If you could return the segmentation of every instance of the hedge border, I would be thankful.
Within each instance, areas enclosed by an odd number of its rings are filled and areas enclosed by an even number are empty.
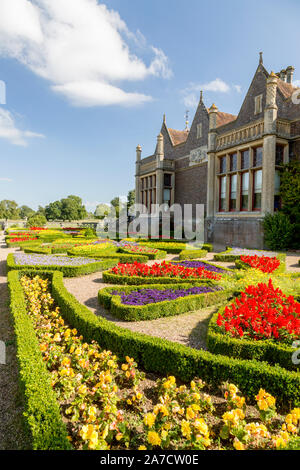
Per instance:
[[[161,248],[169,254],[180,254],[182,250],[183,247],[179,247],[177,248],[170,246],[170,248],[169,249],[168,244],[172,245],[172,242],[166,242],[167,247],[166,245],[165,247]],[[163,241],[153,242],[149,241],[147,242],[140,242],[138,243],[142,246],[147,246],[159,249],[159,245],[163,245],[164,243]],[[213,247],[211,244],[203,244],[201,248],[202,249],[208,251],[212,251]],[[186,246],[187,242],[173,241],[173,244],[178,244],[178,243]]]
[[[88,258],[90,257],[96,259],[100,258],[101,259],[113,259],[117,261],[115,262],[126,263],[132,263],[136,262],[145,263],[148,261],[148,256],[144,255],[130,254],[124,254],[115,252],[103,254],[97,253],[99,254],[83,254],[85,255],[79,254],[75,255],[72,249],[67,251],[67,255],[70,256],[83,256]]]
[[[231,291],[219,290],[208,293],[197,294],[170,300],[138,306],[128,305],[122,304],[120,295],[111,295],[111,292],[117,289],[109,286],[98,291],[98,300],[101,305],[111,311],[112,315],[119,319],[130,322],[146,320],[151,320],[159,318],[179,315],[191,311],[197,310],[218,304],[227,300],[232,293]],[[138,286],[139,290],[144,288],[164,290],[166,289],[179,288],[183,289],[192,287],[190,284],[166,284],[149,284]],[[117,291],[128,293],[137,290],[137,286],[118,287]],[[204,286],[200,282],[197,286]]]
[[[102,348],[112,350],[121,360],[128,355],[134,357],[140,367],[147,371],[162,374],[171,374],[184,381],[188,381],[197,376],[211,384],[219,384],[225,381],[230,381],[236,384],[242,392],[253,399],[261,387],[274,395],[281,404],[293,406],[300,406],[300,374],[282,368],[278,366],[271,366],[267,363],[253,360],[241,360],[220,355],[216,355],[204,350],[198,350],[160,338],[139,333],[120,327],[106,319],[95,315],[86,306],[81,304],[73,295],[68,292],[63,283],[63,274],[57,271],[53,275],[52,290],[52,295],[60,309],[62,315],[67,322],[81,333],[86,341],[96,340]]]
[[[7,271],[14,270],[24,270],[33,272],[46,271],[59,271],[63,272],[66,277],[76,277],[108,269],[116,265],[116,261],[111,259],[103,260],[96,262],[80,266],[69,266],[49,265],[51,266],[43,265],[28,266],[26,265],[17,265],[14,260],[14,254],[12,253],[7,256]]]
[[[172,277],[155,277],[149,278],[151,277],[133,276],[123,276],[112,273],[109,271],[103,271],[103,281],[110,284],[123,285],[123,284],[128,285],[132,285],[153,284],[153,282],[157,284],[182,284],[186,283],[190,284],[201,283],[206,283],[210,285],[216,285],[217,281],[210,279],[196,279],[198,278],[190,279],[184,279]]]
[[[207,257],[206,256],[208,252],[209,251],[202,249],[196,250],[182,250],[179,254],[179,259],[180,261],[187,260],[191,260],[201,258]]]
[[[282,368],[290,370],[299,370],[299,365],[298,367],[292,363],[292,355],[296,350],[292,348],[284,345],[277,345],[273,342],[269,340],[253,341],[251,339],[235,338],[226,335],[221,332],[216,323],[219,314],[223,313],[225,307],[223,307],[213,315],[210,321],[207,334],[207,349],[214,354],[220,354],[235,358],[250,359],[254,359],[258,361],[264,361],[272,365],[278,364]]]
[[[19,278],[21,271],[12,271],[8,273],[8,286],[10,297],[10,309],[13,318],[17,352],[17,356],[19,371],[19,379],[24,407],[24,417],[26,429],[30,439],[33,450],[69,450],[73,448],[67,438],[67,430],[61,416],[59,405],[56,398],[56,395],[51,386],[51,378],[43,360],[38,341],[30,318],[27,313],[27,307],[22,287]]]
[[[226,251],[218,253],[214,255],[214,259],[215,261],[228,262],[239,260],[241,255],[233,255],[229,253],[233,250],[230,246],[226,250]],[[286,257],[285,253],[277,253],[276,257],[282,262],[285,262]],[[267,250],[254,250],[257,251],[263,251],[265,252]]]
[[[145,256],[149,259],[147,260],[152,260],[165,259],[167,255],[167,252],[164,250],[157,250],[157,253],[145,253],[141,254],[141,256]],[[118,253],[133,255],[139,254],[127,249],[120,247],[118,251]]]

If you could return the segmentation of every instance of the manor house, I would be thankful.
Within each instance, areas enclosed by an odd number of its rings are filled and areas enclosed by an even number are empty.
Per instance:
[[[178,130],[168,128],[165,116],[158,136],[154,154],[141,159],[141,146],[136,147],[136,202],[144,204],[149,214],[153,211],[153,204],[166,204],[171,207],[173,203],[185,204],[204,204],[206,216],[206,241],[219,245],[242,246],[252,248],[263,248],[263,238],[262,221],[265,214],[275,212],[280,206],[279,187],[280,183],[279,170],[282,165],[293,159],[300,159],[300,89],[293,85],[294,68],[290,66],[277,73],[267,71],[263,64],[262,52],[260,54],[259,63],[247,93],[237,116],[219,110],[214,103],[208,110],[204,103],[202,94],[190,129]]]

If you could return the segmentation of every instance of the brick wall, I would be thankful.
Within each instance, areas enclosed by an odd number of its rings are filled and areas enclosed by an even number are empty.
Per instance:
[[[200,166],[190,167],[185,170],[177,171],[175,174],[175,203],[184,204],[206,204],[207,176],[207,164],[204,164]]]

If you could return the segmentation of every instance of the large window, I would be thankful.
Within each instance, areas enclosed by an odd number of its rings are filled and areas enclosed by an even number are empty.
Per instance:
[[[249,190],[249,172],[245,172],[241,174],[241,200],[240,205],[241,211],[246,211],[248,210]]]
[[[230,171],[236,171],[237,169],[237,153],[235,153],[230,155]]]
[[[275,170],[274,190],[274,209],[275,211],[280,209],[281,207],[281,199],[279,194],[280,188],[280,172],[277,170]]]
[[[164,186],[166,187],[170,187],[171,185],[171,174],[167,173],[164,173]]]
[[[241,169],[247,169],[249,168],[250,158],[249,150],[246,150],[241,152]]]
[[[257,211],[261,210],[261,205],[262,185],[262,170],[258,170],[253,172],[253,211]]]
[[[222,176],[220,179],[220,183],[219,202],[219,211],[225,211],[226,205],[226,176]]]
[[[226,171],[226,156],[222,156],[224,157],[220,157],[219,162],[220,166],[219,170],[221,170],[218,172],[222,173],[225,173]]]
[[[253,166],[256,167],[262,166],[263,153],[263,149],[262,147],[258,147],[254,149],[253,162]]]
[[[283,165],[284,157],[284,146],[279,144],[277,144],[276,147],[276,159],[275,161],[276,165]]]
[[[164,204],[168,204],[166,205],[170,206],[171,200],[171,190],[169,189],[164,189],[163,194],[163,200]]]
[[[231,211],[235,211],[237,206],[236,202],[237,200],[237,175],[235,174],[230,176],[230,209]]]

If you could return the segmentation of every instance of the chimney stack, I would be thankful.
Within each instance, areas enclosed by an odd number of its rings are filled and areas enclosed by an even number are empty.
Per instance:
[[[295,70],[293,66],[289,66],[288,68],[287,66],[286,73],[286,79],[287,83],[292,84],[293,82],[293,78],[294,70]]]
[[[280,72],[280,79],[285,82],[286,82],[286,70],[282,69]]]

